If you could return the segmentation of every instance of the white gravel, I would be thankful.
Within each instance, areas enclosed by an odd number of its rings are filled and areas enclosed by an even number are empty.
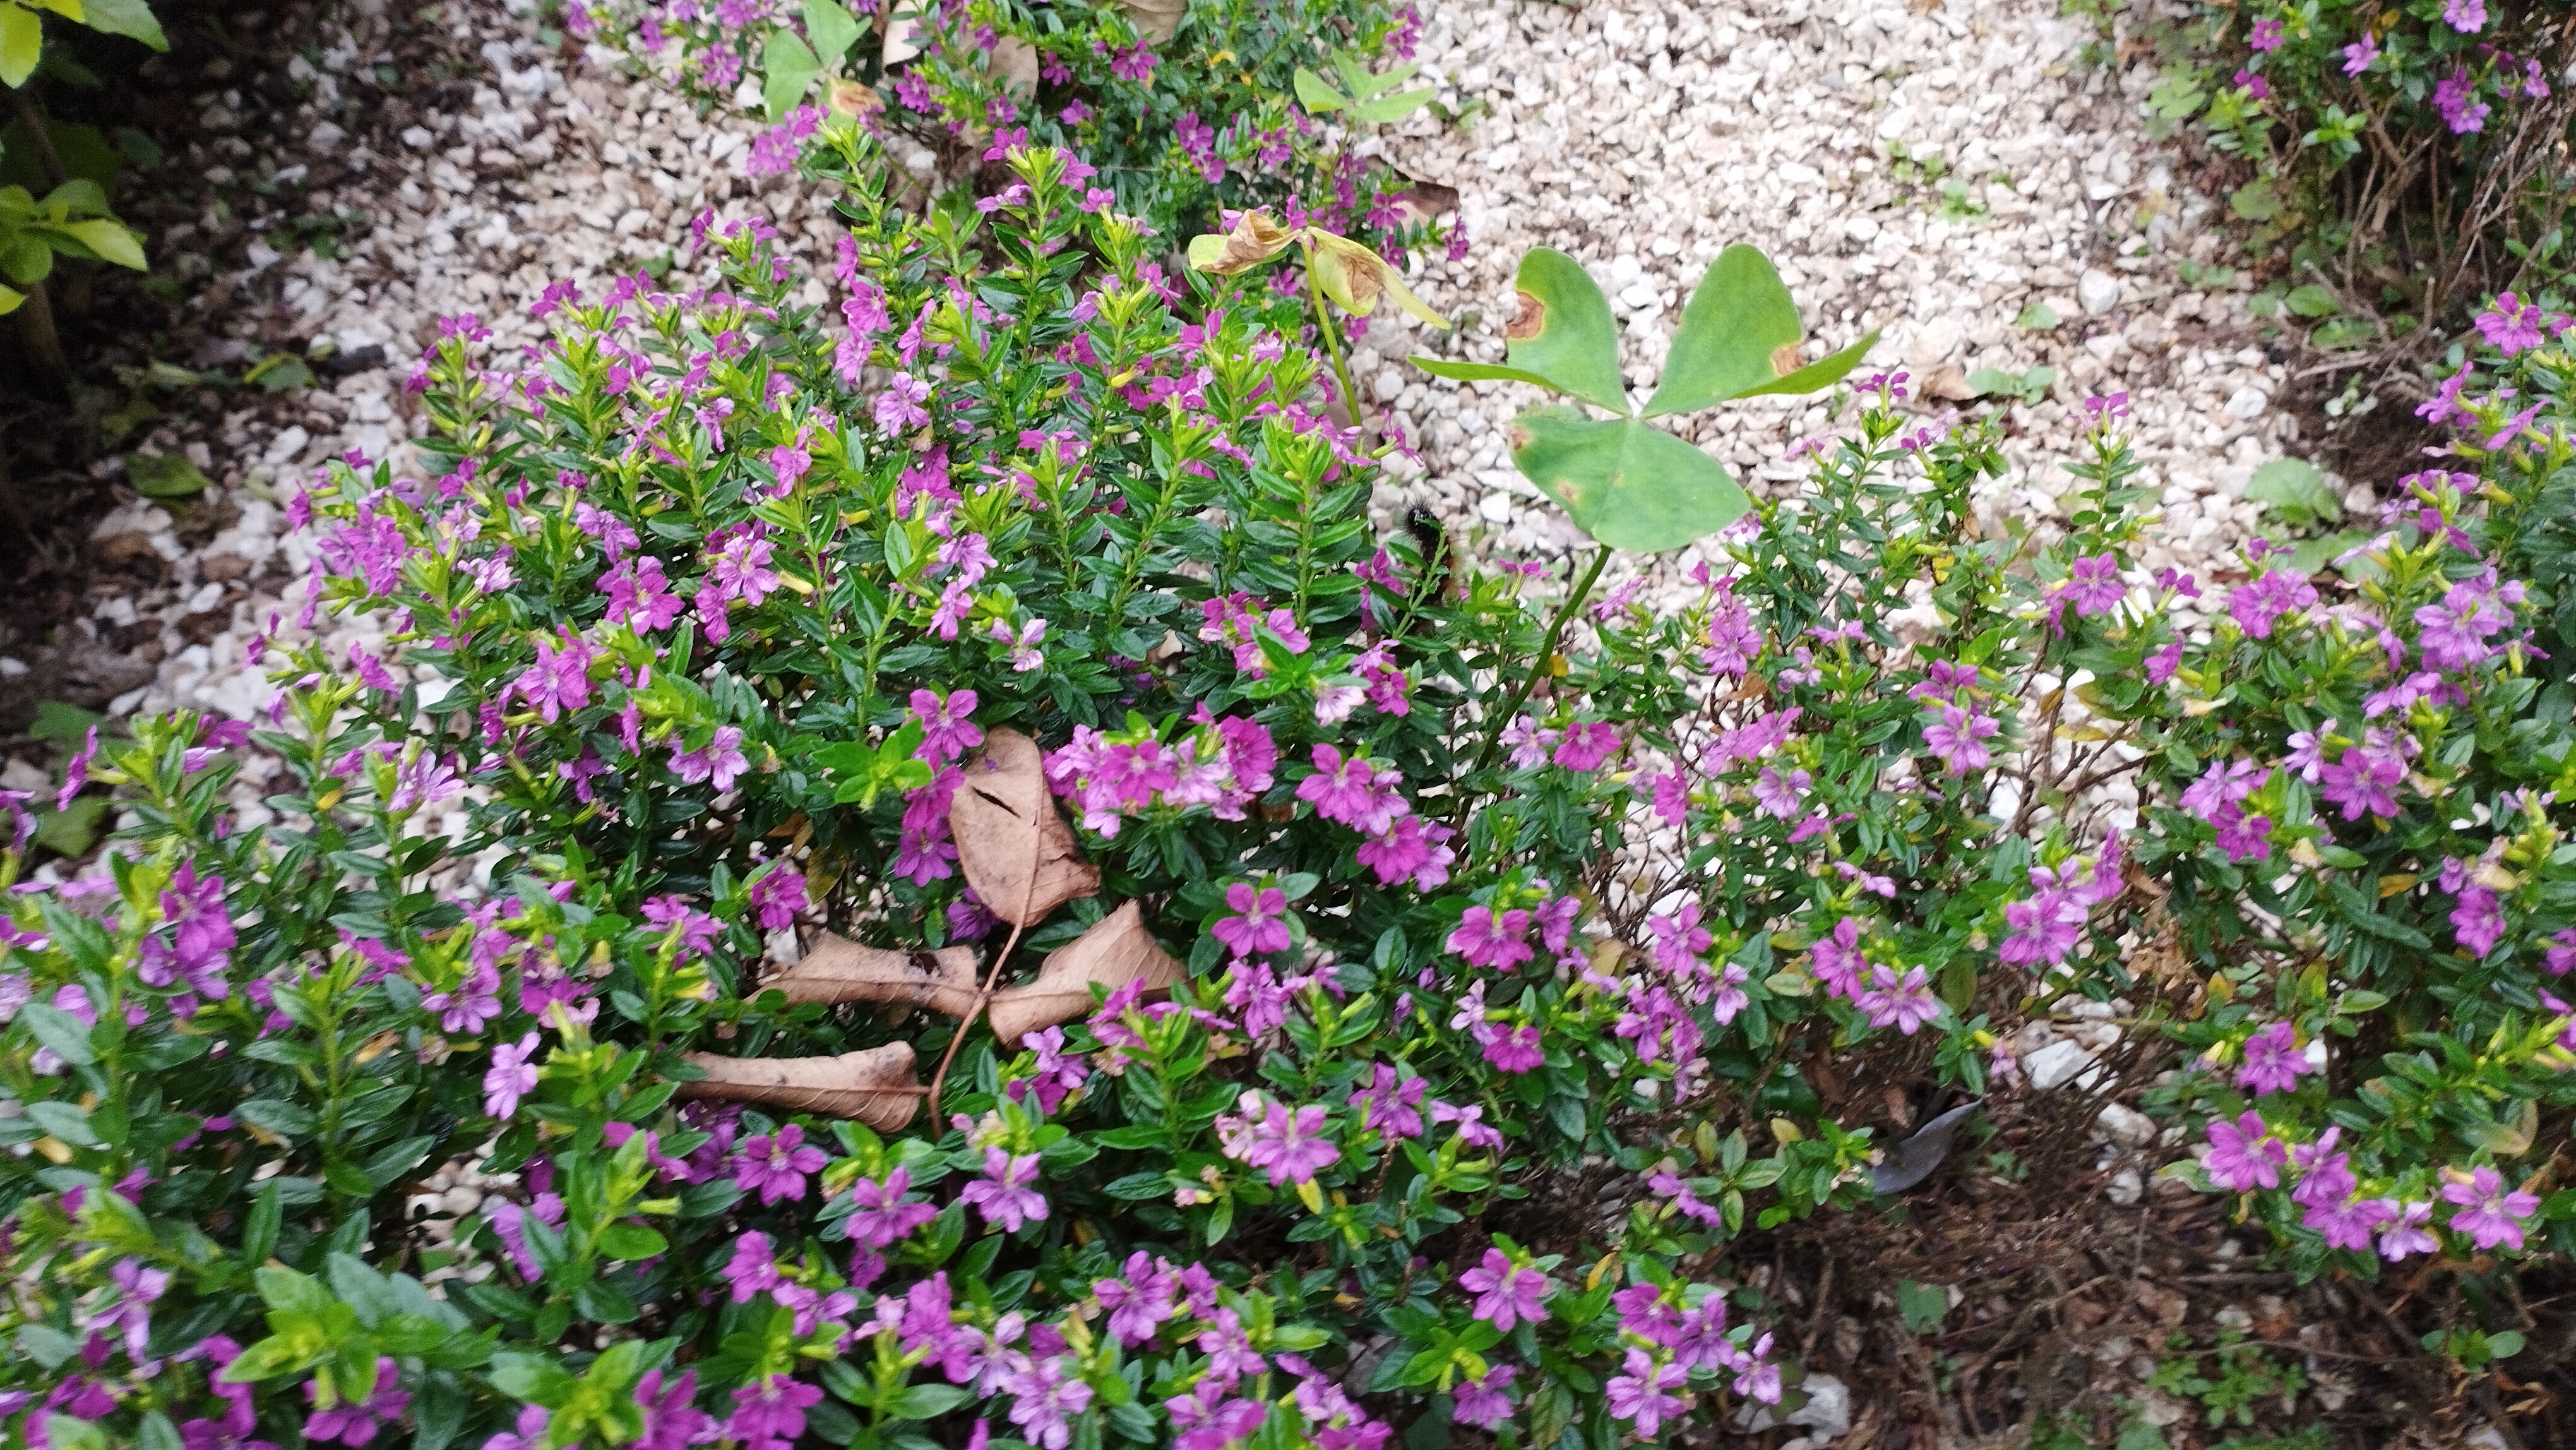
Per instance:
[[[1464,130],[1425,114],[1369,141],[1414,176],[1457,186],[1474,248],[1466,263],[1417,262],[1426,300],[1461,317],[1465,355],[1499,361],[1513,265],[1527,247],[1550,244],[1586,260],[1615,299],[1632,384],[1651,385],[1687,286],[1724,243],[1750,240],[1775,258],[1826,346],[1884,327],[1872,364],[1908,370],[1929,412],[1962,405],[1966,369],[2053,366],[2061,377],[2044,401],[2011,409],[2013,472],[1979,501],[1990,513],[2047,519],[2066,490],[2087,393],[2128,390],[2150,482],[2164,491],[2166,539],[2145,565],[2223,566],[2256,518],[2237,491],[2297,430],[2244,307],[2250,284],[2186,287],[2181,268],[2224,258],[2210,202],[2182,188],[2135,124],[2150,65],[2106,71],[2078,60],[2088,31],[2045,0],[1971,0],[1928,14],[1894,3],[1770,0],[1741,9],[1459,0],[1436,8],[1420,52],[1449,106],[1480,100],[1486,113]],[[334,78],[387,59],[383,0],[339,12],[300,112],[247,135],[240,94],[212,76],[201,106],[203,160],[253,171],[332,156],[358,171],[303,208],[362,210],[376,225],[344,261],[254,242],[235,287],[240,338],[274,337],[279,307],[298,333],[386,351],[383,365],[231,413],[212,426],[165,425],[143,448],[187,453],[216,479],[214,537],[184,546],[166,509],[140,500],[114,512],[96,534],[103,555],[167,560],[165,587],[101,586],[87,628],[140,636],[156,677],[114,700],[119,714],[199,706],[246,718],[270,693],[242,648],[270,619],[300,609],[310,546],[286,531],[279,503],[320,460],[352,450],[405,466],[424,421],[403,380],[443,314],[477,311],[504,345],[538,335],[524,309],[548,280],[568,274],[594,289],[607,275],[668,254],[695,212],[765,213],[807,245],[831,236],[828,208],[787,179],[755,184],[739,175],[753,115],[699,117],[671,90],[620,75],[603,51],[571,59],[536,44],[537,19],[488,0],[449,7],[451,46],[474,83],[470,104],[384,135],[359,134]],[[1569,524],[1511,469],[1499,427],[1536,397],[1523,385],[1446,384],[1396,361],[1423,344],[1413,328],[1379,319],[1355,359],[1373,397],[1398,411],[1424,458],[1380,490],[1384,509],[1427,503],[1492,551],[1557,553],[1577,543]],[[1815,400],[1760,400],[1690,420],[1691,435],[1757,489],[1789,486],[1785,447],[1828,426]],[[1943,158],[1967,187],[1954,198],[1899,178],[1889,146]],[[2064,320],[2047,332],[2014,323],[2035,302]],[[260,781],[244,780],[241,801],[257,817]],[[1659,562],[1659,579],[1692,562],[1688,552]]]

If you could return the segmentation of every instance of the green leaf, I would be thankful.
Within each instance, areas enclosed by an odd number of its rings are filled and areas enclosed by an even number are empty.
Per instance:
[[[11,5],[0,5],[0,82],[14,89],[22,85],[33,72],[41,56],[42,34],[41,22],[33,12]]]
[[[2269,176],[2259,176],[2230,195],[2230,208],[2236,215],[2248,221],[2263,222],[2278,216],[2285,207]]]
[[[2046,331],[2056,328],[2061,320],[2053,308],[2044,302],[2033,302],[2025,307],[2016,318],[2016,325],[2025,329]]]
[[[2343,511],[2340,501],[2325,483],[2319,470],[2303,459],[2281,457],[2256,469],[2243,489],[2243,497],[2266,505],[2268,510],[2284,524],[2296,529],[2340,519]]]
[[[311,1111],[299,1105],[277,1099],[255,1098],[242,1101],[233,1111],[236,1118],[262,1130],[283,1137],[309,1136],[315,1131],[317,1120]]]
[[[1425,88],[1365,101],[1354,106],[1354,115],[1362,121],[1381,124],[1399,121],[1410,115],[1436,95],[1436,88]]]
[[[630,1261],[646,1259],[666,1252],[669,1246],[665,1235],[647,1226],[621,1222],[611,1224],[601,1231],[597,1241],[600,1251],[612,1259]]]
[[[126,478],[137,493],[150,498],[181,498],[194,496],[211,486],[211,480],[184,455],[172,453],[158,454],[132,453],[125,456]]]
[[[768,120],[775,124],[790,109],[800,102],[820,72],[822,63],[804,41],[784,27],[772,31],[763,51],[764,84],[763,94]]]
[[[1763,386],[1797,369],[1796,348],[1802,335],[1796,306],[1775,267],[1757,248],[1741,243],[1726,247],[1708,269],[1686,304],[1660,384],[1644,411],[1650,417],[1696,410]]]
[[[894,1418],[912,1420],[926,1420],[952,1409],[966,1398],[968,1392],[963,1387],[937,1384],[918,1384],[908,1386],[896,1394],[886,1403],[885,1413]]]
[[[73,1066],[91,1066],[97,1061],[90,1045],[89,1029],[72,1013],[47,1003],[32,1002],[20,1007],[18,1015],[41,1044]]]
[[[1908,1331],[1917,1335],[1929,1334],[1939,1329],[1951,1308],[1948,1289],[1944,1286],[1925,1284],[1910,1280],[1900,1280],[1895,1291],[1898,1310]]]
[[[1421,356],[1410,359],[1415,365],[1436,376],[1462,381],[1499,380],[1530,383],[1556,391],[1558,387],[1549,379],[1531,371],[1503,365],[1453,361]]]
[[[1548,248],[1535,248],[1523,257],[1514,279],[1520,312],[1506,328],[1507,359],[1512,367],[1544,378],[1549,386],[1617,413],[1631,413],[1618,365],[1615,322],[1600,288],[1570,255]]]
[[[1299,67],[1292,73],[1292,82],[1298,99],[1309,111],[1321,113],[1344,108],[1351,104],[1351,100],[1335,90],[1320,76],[1307,68]]]
[[[1601,544],[1644,553],[1678,549],[1735,521],[1750,509],[1750,499],[1720,465],[1683,440],[1633,419],[1594,421],[1572,408],[1553,406],[1522,415],[1512,427],[1513,459],[1521,472],[1565,509],[1577,525]]]
[[[25,1115],[45,1132],[67,1144],[78,1146],[99,1146],[102,1141],[89,1123],[89,1113],[74,1103],[47,1100],[25,1104]]]
[[[65,1415],[47,1415],[45,1426],[50,1444],[60,1450],[111,1450],[111,1443],[102,1429],[95,1423]]]
[[[1856,367],[1879,338],[1880,333],[1874,330],[1846,348],[1767,383],[1736,395],[1740,397],[1775,395],[1802,395],[1818,391],[1840,381]]]
[[[86,854],[98,838],[110,805],[105,797],[85,796],[76,799],[64,811],[40,810],[34,839],[37,843],[66,857],[78,857]]]
[[[148,269],[148,264],[137,235],[118,221],[106,219],[69,223],[64,229],[103,260],[138,271]]]
[[[2291,313],[2302,317],[2327,317],[2343,311],[2340,304],[2332,292],[2323,286],[2311,283],[2295,288],[2284,297],[2284,304]]]
[[[163,28],[144,0],[84,0],[84,23],[101,33],[123,36],[137,40],[156,51],[166,52],[169,47]]]
[[[865,30],[837,0],[804,0],[803,10],[808,35],[815,53],[826,64],[845,56]]]

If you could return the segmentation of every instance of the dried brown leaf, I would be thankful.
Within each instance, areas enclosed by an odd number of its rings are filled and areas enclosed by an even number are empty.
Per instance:
[[[1165,992],[1183,976],[1181,964],[1164,952],[1144,926],[1138,905],[1131,901],[1095,924],[1078,939],[1048,955],[1031,982],[996,993],[988,1006],[988,1020],[997,1038],[1006,1045],[1017,1045],[1025,1034],[1089,1013],[1094,1007],[1093,984],[1111,991],[1140,980],[1149,993]]]
[[[1216,275],[1235,275],[1268,261],[1286,249],[1299,234],[1278,225],[1264,209],[1256,208],[1243,212],[1230,232],[1197,235],[1188,248],[1192,268]]]
[[[1158,43],[1172,39],[1187,11],[1187,0],[1126,0],[1124,7],[1140,35],[1149,43]]]
[[[1099,869],[1081,861],[1072,835],[1046,784],[1039,747],[1029,737],[1006,728],[989,732],[982,752],[964,766],[965,777],[950,806],[950,825],[964,875],[988,911],[1007,923],[1026,928],[1066,901],[1098,892]]]
[[[989,63],[990,72],[1003,81],[1005,88],[1024,97],[1034,93],[1040,77],[1040,60],[1037,50],[1027,42],[1016,37],[1002,37],[997,41]]]
[[[912,1047],[903,1041],[835,1056],[798,1058],[730,1058],[701,1053],[688,1054],[686,1060],[708,1076],[680,1085],[680,1097],[754,1103],[856,1119],[882,1132],[898,1131],[912,1120],[920,1100]]]
[[[864,946],[827,933],[818,938],[799,961],[766,980],[762,986],[782,991],[790,1003],[874,1002],[925,1007],[963,1018],[972,1008],[979,992],[973,952],[961,946],[931,951],[901,952]]]

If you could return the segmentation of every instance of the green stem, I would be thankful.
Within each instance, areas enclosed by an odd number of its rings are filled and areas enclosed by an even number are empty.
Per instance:
[[[1350,416],[1350,421],[1355,428],[1363,425],[1362,405],[1354,389],[1339,340],[1337,328],[1327,311],[1310,247],[1307,254],[1307,270],[1312,306]]]
[[[1609,560],[1611,549],[1606,543],[1598,548],[1587,571],[1551,620],[1537,660],[1503,708],[1493,719],[1472,770],[1480,771],[1490,765],[1499,746],[1499,737],[1533,690],[1539,677],[1548,671],[1565,625],[1586,599]]]

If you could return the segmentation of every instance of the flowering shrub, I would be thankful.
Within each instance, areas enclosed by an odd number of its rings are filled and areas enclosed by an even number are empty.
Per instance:
[[[1411,59],[1420,24],[1415,8],[1367,0],[1317,0],[1287,5],[1235,0],[1200,7],[1077,0],[1035,9],[983,0],[894,5],[886,22],[868,5],[855,16],[830,0],[802,4],[621,0],[582,11],[583,23],[616,32],[639,61],[715,105],[757,90],[774,125],[754,143],[745,165],[755,174],[785,172],[808,152],[827,112],[849,114],[923,138],[964,176],[1020,144],[1069,148],[1098,168],[1085,187],[1168,238],[1215,226],[1221,211],[1284,207],[1289,223],[1360,238],[1401,263],[1408,249],[1445,240],[1454,252],[1466,245],[1463,231],[1433,225],[1447,202],[1427,199],[1406,178],[1354,146],[1356,126],[1324,124],[1328,103],[1298,102],[1297,73],[1374,61]],[[899,32],[892,45],[879,38],[885,23]],[[1405,112],[1430,94],[1407,92]]]
[[[2132,671],[2154,642],[2119,586],[2144,496],[2107,400],[2063,537],[1975,536],[1967,491],[2001,466],[1996,433],[1910,426],[1900,376],[1870,379],[1852,437],[1821,444],[1812,487],[1704,543],[1696,604],[1657,618],[1629,577],[1568,622],[1543,563],[1474,569],[1368,527],[1377,456],[1327,416],[1305,316],[1261,281],[1162,272],[1132,220],[1089,207],[1069,155],[1020,147],[989,206],[903,218],[860,130],[844,129],[853,224],[828,333],[756,225],[701,233],[725,280],[698,294],[547,289],[548,346],[501,358],[460,318],[423,361],[438,477],[338,466],[295,506],[317,542],[314,603],[379,623],[381,638],[336,655],[279,620],[261,748],[280,764],[263,830],[227,829],[244,728],[178,716],[84,761],[70,790],[112,787],[134,815],[100,887],[12,893],[0,981],[11,1358],[0,1403],[30,1443],[548,1445],[833,1443],[1370,1447],[1461,1422],[1556,1447],[1658,1437],[1798,1393],[1761,1296],[1714,1265],[1737,1232],[1872,1200],[1890,1140],[2011,1064],[1992,1014],[2057,991],[2114,991],[2125,846],[2087,835],[2075,793],[2102,755],[2071,731],[2070,670]]]
[[[2215,148],[2253,162],[2259,174],[2233,196],[2237,213],[2256,222],[2313,222],[2314,238],[2295,255],[2322,269],[2347,295],[2312,291],[2299,314],[2325,317],[2345,308],[2386,311],[2402,333],[2407,312],[2447,324],[2453,307],[2495,288],[2533,287],[2559,269],[2553,232],[2566,208],[2556,164],[2576,114],[2562,76],[2575,59],[2559,7],[2516,0],[2419,0],[2404,6],[2259,0],[2249,6],[2202,4],[2147,105],[2160,121],[2200,127]],[[2362,340],[2372,329],[2358,316],[2326,322],[2328,344]]]
[[[2563,978],[2576,963],[2576,861],[2555,818],[2570,781],[2569,493],[2563,319],[2503,298],[2476,320],[2500,344],[2462,367],[2420,411],[2455,432],[2443,464],[2400,480],[2377,537],[2344,558],[2350,584],[2301,576],[2259,542],[2205,639],[2163,635],[2139,682],[2115,694],[2154,770],[2135,861],[2158,881],[2149,952],[2183,974],[2177,1035],[2201,1056],[2161,1100],[2209,1116],[2198,1160],[2178,1170],[2200,1187],[2241,1194],[2306,1275],[2334,1267],[2366,1276],[2420,1255],[2513,1257],[2576,1244],[2576,1194],[2553,1189],[2559,1163],[2527,1161],[2576,1103],[2576,1031]],[[2520,1342],[2497,1310],[2495,1343],[2472,1325],[2447,1347],[2475,1364]],[[2177,577],[2163,583],[2166,600],[2203,587]]]

